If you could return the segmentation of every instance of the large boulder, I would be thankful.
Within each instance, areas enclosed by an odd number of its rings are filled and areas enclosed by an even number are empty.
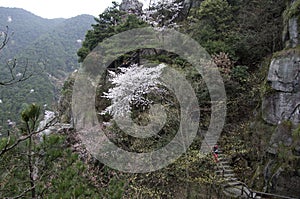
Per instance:
[[[294,93],[275,92],[275,93],[268,96],[264,98],[262,105],[263,119],[268,123],[275,125],[279,123],[280,121],[285,120],[289,120],[293,122],[295,124],[299,124],[300,122],[300,92],[293,94]]]
[[[273,58],[272,63],[271,61],[268,77],[268,81],[270,84],[272,92],[265,96],[263,100],[262,107],[263,117],[265,121],[271,124],[277,125],[279,121],[285,120],[289,120],[295,124],[300,124],[300,53],[295,50],[282,51],[280,56]]]
[[[272,88],[278,91],[285,92],[293,93],[298,92],[300,91],[300,56],[295,52],[291,51],[289,54],[287,51],[287,54],[273,59],[271,63],[268,75],[268,79],[272,84]]]
[[[143,8],[143,4],[137,0],[122,0],[122,1],[120,5],[120,10],[127,12],[127,13],[138,14],[142,13]]]

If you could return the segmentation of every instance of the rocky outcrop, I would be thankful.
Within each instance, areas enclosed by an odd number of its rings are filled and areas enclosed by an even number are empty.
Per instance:
[[[45,110],[43,120],[41,121],[40,122],[37,130],[40,131],[37,135],[37,136],[42,143],[44,136],[47,136],[51,134],[66,132],[73,130],[73,126],[71,124],[67,123],[62,123],[58,122],[56,115],[54,112],[47,110]]]
[[[300,157],[300,136],[296,132],[300,125],[300,40],[299,34],[300,28],[300,0],[289,0],[287,8],[285,12],[285,29],[283,37],[286,47],[283,51],[275,53],[271,62],[265,86],[265,93],[263,97],[262,108],[262,116],[265,122],[276,127],[269,139],[265,154],[268,158],[264,164],[263,170],[265,183],[265,190],[269,192],[295,197],[300,195],[299,187],[300,181],[299,169]]]
[[[274,58],[271,63],[268,76],[268,80],[271,92],[266,96],[264,98],[262,107],[263,117],[265,121],[271,124],[276,125],[281,121],[285,120],[289,120],[296,124],[300,124],[300,53],[298,53],[296,49],[291,51],[283,51],[281,56]]]
[[[120,10],[121,10],[127,13],[137,14],[141,14],[143,9],[143,4],[137,0],[122,0],[121,4],[120,5]]]
[[[294,18],[289,19],[288,25],[289,27],[289,31],[290,43],[289,45],[293,48],[300,44],[299,41],[300,37],[299,32],[300,34],[298,18],[296,17],[292,17]]]
[[[58,110],[59,120],[60,123],[66,123],[73,124],[72,115],[71,105],[72,101],[72,97],[73,87],[77,72],[77,70],[75,70],[65,81],[61,91],[61,95],[59,100],[57,110]]]
[[[283,39],[285,43],[287,48],[293,48],[300,44],[300,1],[298,0],[289,0],[287,3],[288,5],[286,10],[284,14],[285,22],[285,27],[283,35]]]
[[[276,155],[280,151],[279,146],[280,145],[284,147],[291,147],[293,143],[292,132],[291,126],[292,128],[292,126],[290,122],[286,122],[286,121],[279,124],[272,135],[269,143],[269,147],[267,151],[268,153]]]
[[[289,120],[295,125],[300,124],[300,51],[299,47],[300,41],[300,0],[286,0],[287,6],[283,14],[285,29],[283,32],[283,40],[286,44],[286,49],[276,54],[272,60],[270,65],[268,77],[267,79],[270,87],[266,96],[264,96],[262,107],[263,119],[270,124],[277,125],[280,121]]]
[[[298,55],[295,51],[291,53],[278,58],[274,58],[271,64],[268,76],[268,80],[272,83],[272,87],[276,90],[284,92],[294,93],[300,91],[300,55]]]

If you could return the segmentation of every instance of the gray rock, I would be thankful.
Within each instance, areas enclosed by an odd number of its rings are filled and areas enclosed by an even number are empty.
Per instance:
[[[287,147],[291,146],[293,142],[292,136],[292,132],[291,125],[285,122],[278,124],[277,128],[275,130],[270,139],[269,146],[267,150],[267,152],[275,155],[278,153],[279,147],[282,144]]]
[[[274,143],[270,145],[267,149],[267,151],[268,153],[276,155],[278,152],[278,144]]]
[[[300,185],[300,177],[297,176],[295,172],[291,171],[283,171],[280,167],[274,174],[272,177],[271,183],[272,183],[270,187],[270,192],[273,192],[271,193],[282,195],[294,198],[299,198],[300,194],[299,183]]]
[[[185,9],[189,9],[199,7],[201,3],[203,0],[183,0],[183,4]]]
[[[277,125],[280,121],[285,120],[289,120],[293,123],[295,124],[299,124],[300,122],[300,92],[296,93],[291,93],[277,92],[273,94],[264,98],[262,104],[263,119],[267,122],[274,125]]]
[[[264,178],[267,183],[271,177],[272,174],[271,171],[274,164],[274,161],[270,159],[266,165],[263,172]]]
[[[295,147],[293,151],[293,154],[297,156],[300,156],[300,146],[299,145]],[[299,172],[299,177],[300,175],[300,169],[298,170]]]
[[[121,4],[120,5],[120,10],[124,11],[128,13],[131,13],[138,14],[142,13],[143,5],[142,3],[137,0],[122,0]]]
[[[290,42],[290,46],[293,48],[300,44],[299,41],[299,39],[300,35],[299,37],[298,22],[298,17],[294,17],[290,19],[289,20],[289,32]]]
[[[262,104],[263,119],[270,124],[277,125],[279,121],[285,120],[289,120],[296,124],[300,124],[300,55],[295,51],[287,51],[286,55],[282,55],[273,59],[271,62],[269,71],[268,76],[268,80],[271,84],[272,89],[274,89],[274,92],[264,97]]]
[[[290,137],[286,138],[283,142],[284,146],[289,147],[292,145],[293,141],[292,137]]]
[[[291,53],[284,56],[273,59],[271,63],[268,75],[268,81],[272,83],[271,84],[272,88],[278,91],[287,92],[299,92],[300,90],[300,56],[295,53]]]
[[[292,16],[288,19],[286,24],[285,25],[283,33],[283,42],[285,42],[285,47],[288,48],[293,48],[300,44],[300,28],[299,13],[298,16]],[[288,7],[285,9],[289,9],[298,1],[294,0],[289,0]]]

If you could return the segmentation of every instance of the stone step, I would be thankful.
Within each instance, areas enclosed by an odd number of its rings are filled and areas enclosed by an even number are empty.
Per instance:
[[[229,182],[238,181],[238,179],[233,177],[226,177],[228,178],[224,178],[225,183],[226,182]]]
[[[229,164],[229,162],[227,160],[223,159],[218,162],[224,165],[225,164]]]
[[[214,148],[213,147],[215,144],[216,143],[212,140],[208,140],[210,141],[206,141],[206,142],[210,148]]]
[[[224,170],[217,170],[216,173],[222,173],[220,174],[225,173],[234,173],[234,170],[230,169],[226,169]]]
[[[231,181],[233,182],[229,182],[224,185],[224,187],[234,187],[242,185],[241,184],[241,182],[237,181]]]
[[[218,157],[218,160],[221,161],[227,161],[227,159],[222,157]]]
[[[223,165],[221,164],[217,167],[227,170],[229,170],[227,169],[232,170],[232,167],[228,165]]]
[[[228,177],[234,177],[236,175],[233,173],[226,174],[225,172],[224,176],[225,178]]]
[[[229,165],[225,164],[221,166],[224,168],[233,168]]]
[[[249,197],[247,196],[251,196],[251,191],[246,187],[244,187],[243,190],[244,194],[243,192],[243,195]],[[253,193],[253,197],[251,198],[255,198],[255,195],[257,194]]]

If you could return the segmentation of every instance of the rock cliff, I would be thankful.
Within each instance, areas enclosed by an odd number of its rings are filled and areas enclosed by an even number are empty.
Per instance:
[[[300,53],[296,50],[284,50],[281,55],[274,57],[271,62],[267,79],[270,87],[270,93],[264,98],[262,107],[263,109],[263,117],[265,121],[271,124],[275,125],[284,120],[289,120],[293,122],[293,124],[300,124]]]
[[[271,132],[266,154],[267,159],[264,164],[264,172],[265,190],[282,195],[288,195],[294,197],[300,195],[300,191],[299,187],[300,181],[300,134],[300,61],[300,42],[299,38],[300,24],[300,0],[291,0],[287,2],[287,8],[284,14],[285,22],[285,29],[283,35],[283,39],[286,45],[285,49],[274,54],[270,64],[265,88],[266,92],[262,100],[262,117],[265,122],[273,126],[275,130]]]

